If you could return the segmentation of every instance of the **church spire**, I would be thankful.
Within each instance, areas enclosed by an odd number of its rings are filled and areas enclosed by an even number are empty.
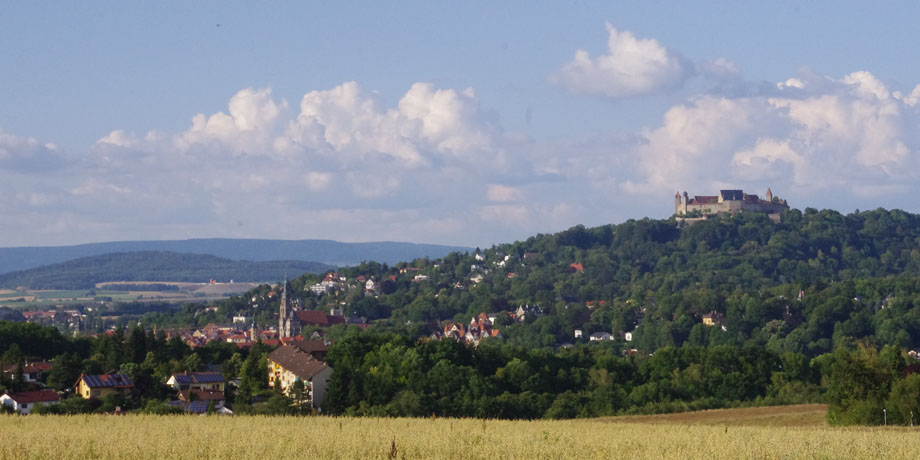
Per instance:
[[[279,323],[278,332],[279,338],[290,337],[290,325],[288,317],[287,292],[286,290],[287,282],[286,276],[282,289],[279,310]]]

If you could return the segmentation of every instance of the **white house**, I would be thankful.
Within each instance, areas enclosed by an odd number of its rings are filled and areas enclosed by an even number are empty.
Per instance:
[[[237,315],[232,318],[232,323],[235,324],[247,324],[251,322],[252,321],[252,317],[247,316],[243,315]]]
[[[606,332],[596,332],[592,334],[591,335],[589,340],[592,341],[608,341],[613,340],[613,336],[610,333]]]
[[[38,391],[17,393],[7,393],[0,396],[0,402],[3,406],[12,407],[15,412],[26,415],[40,405],[55,405],[60,403],[60,398],[57,393],[51,390],[42,390]]]

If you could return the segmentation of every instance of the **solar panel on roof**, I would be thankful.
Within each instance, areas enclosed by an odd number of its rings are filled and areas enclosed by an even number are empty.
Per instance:
[[[207,374],[195,374],[195,379],[200,383],[217,383],[224,382],[224,379],[222,375],[218,373],[209,373]]]
[[[92,388],[103,387],[129,386],[134,384],[127,375],[121,374],[105,374],[103,375],[84,375],[84,380],[88,386]]]
[[[207,412],[208,402],[206,401],[192,401],[187,403],[180,401],[171,401],[167,404],[174,407],[181,407],[184,411],[192,413],[199,413],[199,414]]]

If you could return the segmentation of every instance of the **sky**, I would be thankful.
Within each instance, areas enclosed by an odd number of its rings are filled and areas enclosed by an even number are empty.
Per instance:
[[[917,2],[558,2],[526,1],[488,2],[101,2],[11,2],[0,19],[0,247],[75,244],[106,241],[226,237],[436,243],[486,247],[563,229],[671,216],[675,191],[706,196],[728,187],[763,196],[768,187],[795,208],[831,208],[845,213],[878,208],[920,211],[920,55]]]

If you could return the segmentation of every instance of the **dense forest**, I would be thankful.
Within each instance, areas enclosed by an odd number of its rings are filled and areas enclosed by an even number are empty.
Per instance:
[[[96,283],[115,281],[161,281],[184,282],[207,282],[211,279],[226,281],[253,282],[281,279],[288,273],[320,273],[332,267],[318,262],[289,261],[272,261],[258,262],[231,260],[209,255],[179,253],[159,251],[113,253],[81,258],[65,262],[0,275],[0,287],[13,288],[23,286],[33,289],[92,289]]]

